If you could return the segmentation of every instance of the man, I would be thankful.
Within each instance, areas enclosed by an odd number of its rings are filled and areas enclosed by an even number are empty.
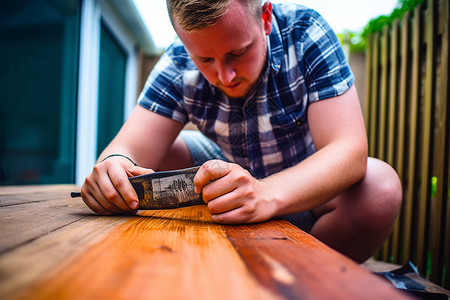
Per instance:
[[[273,218],[285,218],[356,261],[363,262],[377,250],[389,234],[401,203],[401,188],[396,172],[383,162],[367,157],[367,142],[363,119],[351,72],[336,37],[327,23],[314,11],[298,5],[273,5],[268,1],[261,6],[260,0],[168,0],[169,15],[180,40],[169,48],[151,74],[137,106],[116,137],[101,155],[93,171],[86,179],[81,191],[86,204],[99,214],[136,213],[137,197],[127,177],[150,173],[156,170],[180,168],[202,164],[194,180],[197,192],[202,194],[215,222],[229,224],[260,222]],[[215,144],[196,133],[179,133],[189,119]]]

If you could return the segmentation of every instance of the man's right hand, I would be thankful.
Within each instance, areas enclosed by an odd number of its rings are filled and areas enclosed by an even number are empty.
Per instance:
[[[148,174],[154,172],[153,170],[135,166],[129,161],[121,157],[111,157],[97,164],[94,168],[91,174],[88,175],[81,189],[81,193],[83,200],[93,211],[102,215],[125,214],[135,214],[138,210],[138,197],[128,178],[135,176]]]

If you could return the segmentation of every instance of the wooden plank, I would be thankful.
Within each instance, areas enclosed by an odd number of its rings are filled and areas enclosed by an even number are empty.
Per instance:
[[[392,25],[391,31],[390,46],[390,66],[389,77],[390,81],[389,85],[388,110],[389,115],[388,120],[388,126],[387,161],[391,166],[395,167],[396,142],[397,134],[397,125],[398,107],[397,103],[398,99],[399,65],[399,20],[395,20]]]
[[[205,206],[191,207],[169,211],[144,211],[138,216],[130,219],[112,231],[105,239],[89,248],[80,256],[71,259],[55,269],[17,299],[90,299],[236,299],[240,297],[244,299],[277,299],[278,297],[260,285],[248,272],[243,262],[233,248],[221,226],[211,222],[209,213]]]
[[[399,20],[395,20],[392,25],[391,30],[390,51],[390,70],[389,75],[390,79],[389,88],[389,106],[388,110],[389,114],[388,122],[389,124],[388,128],[387,147],[387,163],[396,169],[396,151],[398,147],[396,142],[398,134],[398,123],[399,113],[398,109],[399,81],[399,69],[400,65],[399,60]],[[391,260],[396,252],[398,247],[399,229],[399,222],[397,217],[389,242],[385,247],[383,258],[384,261],[391,261]]]
[[[67,191],[74,188],[79,190],[78,186],[70,184],[57,184],[53,185],[22,185],[0,186],[0,196],[13,195],[20,195],[37,193],[51,195],[57,191]]]
[[[10,299],[15,295],[28,288],[35,282],[39,280],[43,275],[47,274],[64,262],[80,255],[85,249],[101,240],[114,228],[126,221],[127,218],[121,217],[106,217],[92,215],[85,218],[78,220],[63,227],[58,228],[27,243],[14,248],[14,250],[2,253],[0,256],[0,299]],[[40,219],[34,219],[35,225],[39,224]]]
[[[105,234],[111,228],[125,221],[122,217],[101,217],[96,215],[79,199],[71,199],[69,195],[71,191],[78,191],[79,187],[72,185],[57,185],[47,186],[12,186],[0,188],[0,196],[3,201],[4,206],[0,208],[0,294],[0,298],[7,299],[7,295],[21,290],[31,282],[39,278],[73,253],[78,253],[80,246],[94,242]]]
[[[444,279],[443,281],[444,283],[443,285],[445,288],[450,290],[450,240],[447,236],[450,236],[450,105],[449,94],[447,91],[447,130],[446,128],[447,135],[447,154],[446,152],[447,160],[447,181],[447,190],[444,189],[444,200],[445,198],[445,193],[447,194],[445,219],[445,236],[447,237],[444,242],[445,271],[443,275]],[[446,0],[447,11],[447,15],[449,15],[450,5],[448,0]],[[448,38],[446,44],[447,48],[450,48],[450,38]],[[449,30],[447,25],[447,30]]]
[[[378,69],[379,61],[379,33],[374,33],[372,36],[372,81],[371,88],[372,86],[370,101],[370,109],[371,113],[370,120],[370,126],[369,149],[369,155],[376,158],[377,141],[378,129],[377,131],[378,107],[378,101],[379,95],[377,85],[378,87],[378,81],[379,73]]]
[[[366,40],[366,46],[367,48],[365,62],[365,68],[366,66],[365,72],[366,76],[365,77],[365,99],[364,110],[365,126],[368,138],[370,141],[371,131],[370,125],[371,103],[371,94],[372,86],[371,88],[373,72],[372,65],[372,58],[373,54],[371,50],[372,50],[373,36],[369,35]]]
[[[428,233],[429,206],[431,190],[431,162],[433,139],[432,131],[435,94],[435,58],[436,54],[435,49],[435,34],[436,30],[435,21],[435,0],[428,0],[425,15],[425,41],[427,49],[426,54],[426,62],[425,87],[422,108],[423,106],[423,133],[421,157],[421,180],[419,204],[418,211],[418,219],[417,242],[415,246],[417,249],[417,254],[416,263],[421,271],[426,273],[427,267]]]
[[[430,279],[439,284],[443,284],[442,279],[445,262],[445,244],[441,240],[446,240],[445,236],[450,236],[450,232],[445,233],[445,203],[447,196],[447,172],[446,168],[449,157],[449,141],[447,140],[448,122],[448,96],[449,46],[449,5],[448,0],[443,0],[440,4],[438,11],[439,17],[439,32],[441,36],[441,43],[438,81],[438,95],[437,99],[435,133],[434,175],[436,179],[436,189],[435,196],[432,202],[432,231],[430,244],[431,248],[432,259]]]
[[[398,130],[396,159],[395,160],[395,168],[402,183],[403,188],[404,190],[406,185],[405,174],[405,163],[407,154],[405,145],[406,141],[407,125],[406,127],[407,99],[409,96],[409,84],[410,70],[409,66],[410,58],[409,50],[410,40],[410,19],[411,15],[409,12],[404,14],[401,25],[401,67],[400,72],[399,95],[398,111],[397,126]],[[404,217],[404,209],[405,205],[403,200],[401,211],[394,226],[392,250],[394,262],[399,262],[401,245],[400,240],[404,236],[401,224]]]
[[[7,206],[39,201],[44,201],[53,199],[64,198],[69,195],[71,191],[78,191],[81,189],[75,185],[41,185],[39,186],[4,186],[0,187],[0,207]]]
[[[422,6],[420,5],[415,8],[412,29],[412,63],[411,86],[409,120],[409,147],[408,164],[407,187],[404,206],[404,217],[403,221],[404,235],[404,244],[402,254],[402,260],[401,264],[406,264],[411,258],[411,243],[412,229],[413,207],[415,197],[416,175],[416,151],[418,127],[418,114],[420,90],[420,66],[421,46],[420,31],[422,24],[421,14],[422,12]]]
[[[29,203],[23,203],[24,198],[19,200],[20,204],[4,206],[0,208],[0,253],[13,250],[20,245],[25,244],[49,233],[94,214],[80,199],[71,199],[69,193],[76,186],[66,186],[60,190],[60,187],[54,189],[50,188],[48,192],[44,192],[37,194],[31,193],[27,194],[33,201]],[[13,203],[16,195],[11,195],[11,200],[6,201]]]
[[[389,27],[385,26],[382,32],[380,39],[380,73],[381,75],[379,81],[380,96],[378,104],[379,105],[378,116],[378,126],[376,131],[378,136],[377,153],[377,157],[382,160],[386,160],[386,137],[388,128],[387,125],[387,112],[389,73],[389,57],[388,53],[389,47]],[[387,260],[389,244],[389,238],[381,248],[379,252],[378,257],[383,260]]]
[[[271,288],[271,290],[282,290],[288,287],[294,290],[287,298],[292,299],[299,299],[294,295],[303,295],[305,300],[311,298],[320,299],[390,299],[391,288],[384,286],[381,281],[373,280],[373,274],[364,273],[361,268],[348,259],[342,256],[338,264],[330,255],[330,249],[323,247],[321,242],[306,233],[299,234],[292,225],[288,224],[284,221],[263,224],[257,228],[252,225],[239,227],[231,226],[225,226],[228,237],[243,259],[251,273],[255,276],[260,283]],[[333,282],[327,282],[322,274],[326,274],[333,278]],[[314,296],[307,291],[318,291]],[[380,286],[374,289],[374,285]],[[370,293],[364,292],[370,289]],[[252,236],[251,240],[247,236]]]
[[[0,287],[9,288],[6,292],[0,288],[0,295],[8,295],[24,299],[161,299],[160,293],[166,293],[167,299],[192,299],[200,289],[205,299],[217,298],[216,292],[233,300],[240,296],[251,299],[267,299],[270,294],[258,286],[257,282],[246,272],[245,266],[234,251],[230,251],[230,244],[220,226],[211,222],[206,207],[166,211],[143,211],[140,216],[126,217],[127,223],[119,221],[124,217],[93,217],[79,222],[43,238],[38,245],[28,245],[1,258],[0,263],[1,270],[8,270],[15,275],[11,282],[2,281]],[[124,224],[117,227],[100,243],[95,243],[80,251],[73,252],[73,248],[87,247],[85,243],[93,237],[98,241],[98,233],[116,226],[118,221]],[[209,280],[210,277],[223,272],[234,276],[224,276],[227,281]],[[26,286],[35,281],[39,282],[20,296]],[[66,260],[59,256],[55,262],[54,254],[64,253]],[[31,270],[33,278],[22,279],[29,276]],[[49,260],[41,260],[50,254]],[[166,280],[168,276],[174,280]],[[16,287],[11,291],[11,285]],[[278,299],[274,296],[269,299]],[[54,244],[58,249],[53,249]]]
[[[445,246],[444,247],[445,264],[444,283],[443,287],[450,290],[450,239],[446,238],[444,241]],[[447,176],[447,204],[445,228],[445,231],[447,238],[450,234],[450,159],[448,159]],[[450,119],[447,122],[447,141],[450,141]],[[450,105],[447,105],[447,111],[449,117],[450,115]],[[449,155],[448,151],[446,155]]]
[[[31,288],[15,295],[15,299],[202,299],[329,299],[394,299],[406,298],[384,281],[324,245],[285,221],[280,221],[244,226],[222,226],[212,222],[206,206],[198,206],[168,211],[144,211],[114,229],[102,240],[84,250],[82,254],[64,261],[37,281]]]
[[[380,99],[379,104],[380,108],[378,114],[378,144],[377,157],[382,160],[386,160],[386,133],[388,129],[386,120],[388,111],[387,112],[389,73],[389,57],[388,53],[389,45],[389,27],[385,26],[382,32],[381,39],[380,61],[381,65],[380,90]]]

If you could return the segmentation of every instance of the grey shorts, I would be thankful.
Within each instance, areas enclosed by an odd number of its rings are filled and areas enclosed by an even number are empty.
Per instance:
[[[199,166],[209,160],[216,159],[228,161],[223,154],[221,150],[218,145],[206,137],[199,131],[187,130],[181,130],[180,135],[186,143],[191,153],[194,162],[194,166]]]
[[[283,216],[276,218],[277,219],[285,220],[297,227],[308,233],[309,233],[316,222],[317,220],[315,216],[313,215],[312,211],[308,211],[300,213]]]
[[[180,135],[186,143],[191,153],[195,166],[199,166],[209,160],[218,159],[228,161],[223,154],[218,145],[206,137],[199,131],[183,130]],[[306,212],[284,216],[277,218],[278,219],[286,220],[303,230],[309,232],[315,223],[316,219],[313,215],[311,211],[306,211]]]

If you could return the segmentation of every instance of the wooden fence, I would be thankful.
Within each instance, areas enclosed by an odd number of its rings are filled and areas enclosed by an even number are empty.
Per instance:
[[[379,259],[400,264],[411,261],[419,267],[420,272],[436,283],[450,289],[450,177],[449,142],[450,138],[449,105],[449,0],[427,0],[385,29],[368,37],[366,92],[366,126],[368,134],[370,155],[385,160],[396,169],[402,181],[404,190],[402,209],[391,236],[377,255]]]

